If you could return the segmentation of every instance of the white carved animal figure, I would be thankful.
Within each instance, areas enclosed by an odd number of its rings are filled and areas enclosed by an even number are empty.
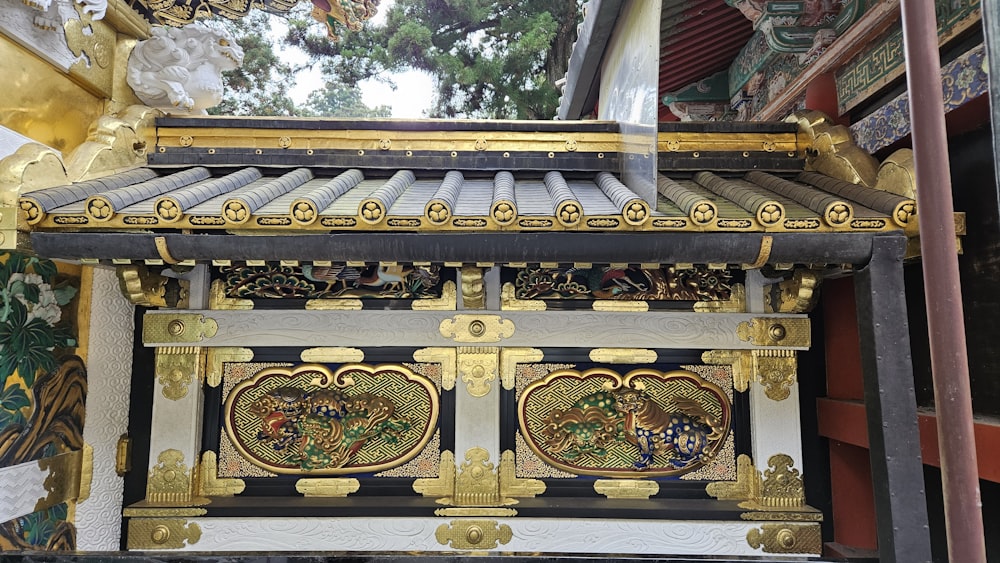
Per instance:
[[[129,60],[126,78],[128,83],[142,102],[168,113],[202,113],[221,102],[223,90],[221,72],[234,69],[242,64],[244,53],[228,32],[208,27],[200,22],[180,28],[153,27],[151,39],[137,44]]]

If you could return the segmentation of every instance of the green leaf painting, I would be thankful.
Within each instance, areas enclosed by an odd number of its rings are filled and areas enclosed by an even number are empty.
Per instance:
[[[76,341],[67,321],[63,317],[62,307],[67,305],[77,292],[77,288],[65,281],[57,281],[57,266],[51,261],[16,253],[0,254],[0,328],[0,390],[6,390],[9,376],[17,371],[28,388],[32,385],[38,372],[54,369],[56,365],[54,350],[75,345]],[[14,418],[14,414],[0,414],[0,428]],[[4,404],[5,413],[7,403],[5,399]]]

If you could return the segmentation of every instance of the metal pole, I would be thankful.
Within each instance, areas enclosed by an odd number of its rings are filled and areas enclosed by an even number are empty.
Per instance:
[[[917,188],[918,215],[929,334],[931,362],[940,450],[949,561],[968,563],[986,562],[984,534],[978,477],[961,288],[956,254],[953,209],[941,80],[935,3],[925,0],[901,0],[902,20]]]

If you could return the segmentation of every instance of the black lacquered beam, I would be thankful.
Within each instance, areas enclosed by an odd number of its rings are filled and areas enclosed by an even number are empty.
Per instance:
[[[864,264],[870,259],[873,238],[877,236],[903,237],[902,233],[885,234],[863,233],[584,233],[347,233],[300,235],[245,236],[224,234],[81,233],[53,233],[35,232],[30,235],[34,249],[40,256],[59,259],[161,259],[155,239],[162,237],[169,255],[177,260],[299,260],[362,261],[498,263],[519,262],[665,263],[708,263],[753,264],[764,258],[770,263]],[[771,239],[770,253],[762,252],[762,244],[766,251],[765,236]]]

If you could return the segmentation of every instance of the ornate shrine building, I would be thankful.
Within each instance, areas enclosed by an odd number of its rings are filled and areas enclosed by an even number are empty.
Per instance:
[[[239,18],[247,11],[216,1],[3,2],[0,12],[0,66],[14,83],[0,109],[0,292],[0,550],[17,551],[253,553],[608,554],[741,559],[918,561],[944,557],[942,509],[920,273],[916,197],[897,1],[589,1],[555,121],[348,120],[206,116],[201,110],[218,102],[219,72],[239,66],[244,53],[223,32],[190,21],[213,14]],[[1000,415],[1000,388],[989,376],[1000,352],[989,344],[999,302],[991,289],[998,215],[989,122],[989,75],[978,0],[940,1],[937,9],[956,198],[954,238],[962,260],[970,347],[977,414]],[[997,424],[976,423],[986,527],[998,517]],[[371,17],[376,2],[314,5],[332,36]],[[275,12],[295,3],[263,2]]]

